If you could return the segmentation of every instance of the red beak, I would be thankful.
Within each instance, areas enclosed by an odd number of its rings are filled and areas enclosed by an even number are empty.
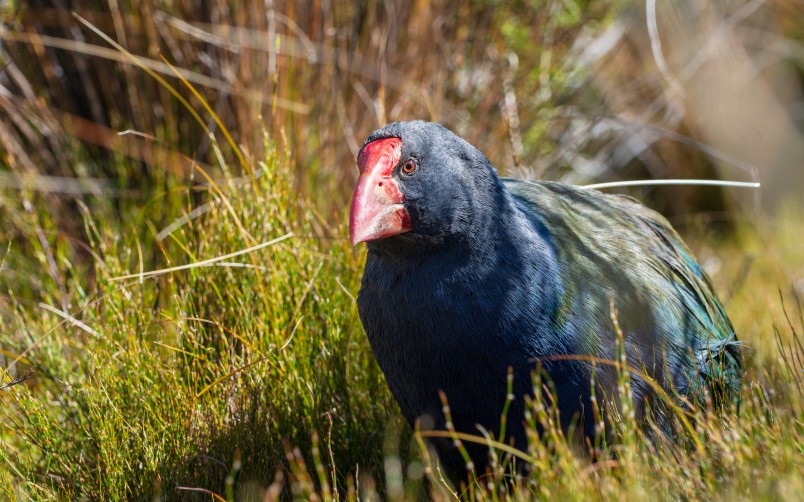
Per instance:
[[[388,237],[406,232],[412,229],[409,215],[403,204],[404,198],[392,176],[393,169],[400,160],[402,139],[396,138],[388,138],[371,142],[361,150],[358,160],[360,175],[353,196],[350,214],[350,241],[353,246],[358,243]]]

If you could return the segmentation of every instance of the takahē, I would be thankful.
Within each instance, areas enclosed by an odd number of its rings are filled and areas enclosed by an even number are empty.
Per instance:
[[[512,367],[514,398],[509,410],[506,442],[527,449],[524,420],[525,396],[533,396],[532,372],[539,363],[552,381],[563,428],[574,422],[578,431],[590,438],[595,432],[590,398],[593,357],[614,361],[618,343],[611,305],[615,306],[629,366],[639,369],[674,396],[697,402],[714,392],[726,399],[739,393],[742,376],[740,349],[731,325],[707,277],[677,233],[663,217],[631,198],[549,182],[532,182],[499,178],[486,156],[438,123],[395,122],[370,134],[358,156],[360,173],[350,211],[350,242],[367,242],[368,254],[358,300],[359,314],[374,354],[405,417],[411,422],[426,416],[434,428],[443,429],[446,423],[439,392],[447,396],[455,429],[479,436],[479,426],[496,435],[507,394],[507,374]],[[662,404],[644,378],[632,379],[633,400],[638,417],[645,418],[647,408],[656,422],[662,422]],[[448,441],[434,441],[442,464],[453,480],[465,476],[466,462]],[[616,371],[600,364],[594,370],[597,397],[616,394]],[[465,444],[480,475],[488,464],[486,447]]]

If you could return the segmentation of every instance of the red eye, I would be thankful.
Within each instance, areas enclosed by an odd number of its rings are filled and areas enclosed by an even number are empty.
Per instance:
[[[408,159],[403,165],[401,169],[403,173],[408,174],[412,174],[416,169],[416,164],[412,159]]]

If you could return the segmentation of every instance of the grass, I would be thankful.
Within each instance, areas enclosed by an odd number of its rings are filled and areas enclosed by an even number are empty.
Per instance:
[[[61,306],[15,304],[3,319],[3,343],[7,371],[36,370],[33,380],[4,391],[3,439],[10,447],[1,454],[8,472],[48,472],[40,484],[31,479],[18,487],[42,497],[54,490],[63,494],[117,497],[166,492],[173,494],[177,486],[194,486],[202,479],[221,487],[230,472],[235,452],[244,459],[238,479],[270,481],[283,454],[282,440],[308,451],[314,430],[349,438],[350,447],[337,450],[336,460],[345,465],[378,464],[382,443],[373,424],[384,424],[394,406],[360,333],[352,294],[357,291],[359,261],[345,243],[323,246],[312,232],[317,222],[311,217],[296,218],[303,209],[286,183],[286,165],[275,156],[262,164],[263,173],[256,185],[244,185],[237,200],[212,205],[209,212],[176,230],[162,249],[168,264],[197,261],[249,246],[253,235],[279,237],[293,232],[293,237],[241,258],[147,278],[116,280],[120,276],[143,267],[142,247],[135,236],[121,237],[86,215],[86,224],[98,275],[91,290],[71,297],[69,313],[55,314]]]
[[[162,258],[146,255],[139,237],[89,212],[83,219],[96,277],[91,282],[55,255],[69,297],[36,303],[16,295],[12,286],[5,297],[0,337],[4,384],[30,374],[30,379],[2,389],[0,488],[6,498],[182,498],[203,495],[199,488],[228,499],[258,498],[280,485],[298,497],[370,496],[375,488],[390,498],[410,498],[423,489],[436,498],[453,497],[438,475],[434,460],[403,422],[361,331],[354,298],[359,286],[362,252],[348,247],[342,222],[324,221],[292,188],[289,159],[268,144],[269,157],[253,166],[259,175],[254,183],[230,181],[228,189],[211,188],[209,211],[187,220],[152,250]],[[610,460],[590,464],[558,427],[549,402],[532,403],[532,421],[548,431],[524,453],[533,461],[533,474],[511,486],[504,483],[502,466],[490,487],[479,483],[461,496],[471,499],[585,498],[792,499],[803,487],[802,365],[800,305],[785,292],[786,318],[778,289],[788,289],[786,270],[802,267],[804,257],[793,236],[801,227],[799,213],[789,213],[772,232],[737,239],[738,244],[707,242],[700,255],[721,257],[725,265],[714,277],[724,291],[740,273],[740,256],[753,258],[742,285],[729,296],[728,308],[740,336],[750,347],[746,352],[749,369],[740,413],[693,413],[695,432],[679,443],[647,442],[627,412],[614,419],[619,441]],[[181,270],[180,265],[226,255],[264,240],[286,238],[249,254]],[[156,260],[174,268],[152,276],[132,277]],[[18,244],[11,241],[3,262],[13,264]]]
[[[0,190],[0,494],[2,499],[387,499],[486,500],[577,499],[796,500],[804,490],[804,364],[802,208],[795,205],[712,234],[702,218],[676,221],[712,277],[746,350],[747,371],[740,410],[693,410],[682,416],[692,430],[680,429],[678,441],[647,439],[629,412],[629,371],[619,365],[623,406],[610,420],[617,442],[594,464],[560,428],[549,398],[530,403],[531,449],[513,455],[532,464],[528,477],[510,480],[505,445],[493,445],[498,461],[491,477],[458,489],[445,485],[423,434],[405,424],[369,348],[355,309],[364,251],[348,247],[344,208],[351,179],[340,170],[353,162],[346,129],[362,131],[397,114],[453,120],[455,103],[462,103],[471,119],[454,123],[494,158],[507,158],[507,149],[550,165],[567,157],[561,114],[579,112],[590,95],[579,90],[578,75],[566,68],[576,42],[605,28],[609,3],[572,2],[554,18],[535,8],[525,16],[488,2],[414,7],[395,18],[404,30],[395,31],[386,11],[349,2],[320,15],[321,41],[314,27],[296,27],[312,39],[283,35],[271,61],[245,50],[278,40],[261,17],[248,32],[195,19],[196,32],[177,22],[181,12],[151,12],[151,3],[97,2],[109,12],[81,11],[82,16],[163,72],[163,86],[138,68],[110,66],[69,40],[76,59],[42,52],[27,28],[32,18],[54,29],[82,26],[74,17],[32,10],[1,36],[25,46],[8,64],[20,65],[14,84],[43,94],[37,102],[0,102],[8,116],[0,117],[3,172],[19,185]],[[81,118],[58,108],[72,92],[95,93],[102,117]],[[74,91],[53,75],[54,62],[84,78],[88,60],[103,81]],[[395,112],[379,98],[366,114],[358,76],[377,70],[416,69],[371,81],[362,93],[404,105]],[[515,131],[510,101],[497,127],[485,120],[502,99],[537,95],[539,99],[518,102],[522,131]],[[202,54],[214,61],[216,79],[238,61],[238,88],[204,80]],[[507,58],[484,60],[490,46],[515,50],[524,77],[511,83]],[[471,83],[469,91],[445,91],[443,82],[459,81],[464,73],[510,80],[498,85]],[[264,64],[280,67],[258,105],[250,108]],[[244,25],[243,12],[220,0],[213,5],[233,25]],[[435,34],[419,22],[425,15],[456,20]],[[307,66],[294,50],[311,45],[324,60]],[[201,120],[195,120],[167,88],[172,85]],[[156,49],[164,48],[181,71],[178,78]],[[474,18],[486,19],[471,39],[464,28]],[[353,30],[331,41],[326,26]],[[289,2],[281,19],[302,19]],[[396,53],[376,44],[378,28]],[[489,438],[453,435],[453,440],[489,442]],[[435,39],[439,57],[422,58]],[[95,31],[83,28],[90,42],[103,43]],[[322,99],[332,83],[339,100]],[[536,2],[535,6],[559,9],[560,2]],[[231,39],[239,43],[237,54],[222,42]],[[388,57],[390,66],[367,64]],[[282,107],[303,104],[305,113]],[[138,129],[120,137],[115,130]],[[536,374],[535,385],[550,386]]]

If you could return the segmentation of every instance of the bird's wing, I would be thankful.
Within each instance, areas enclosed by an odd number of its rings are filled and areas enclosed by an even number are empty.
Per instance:
[[[557,323],[573,318],[576,326],[579,318],[591,320],[587,329],[595,329],[595,324],[607,319],[613,300],[622,325],[636,331],[658,327],[664,339],[656,341],[672,344],[678,350],[692,351],[698,363],[698,369],[707,379],[737,376],[742,369],[733,328],[716,296],[711,282],[681,238],[664,217],[630,197],[610,194],[556,183],[503,179],[504,184],[554,246],[564,289]]]

